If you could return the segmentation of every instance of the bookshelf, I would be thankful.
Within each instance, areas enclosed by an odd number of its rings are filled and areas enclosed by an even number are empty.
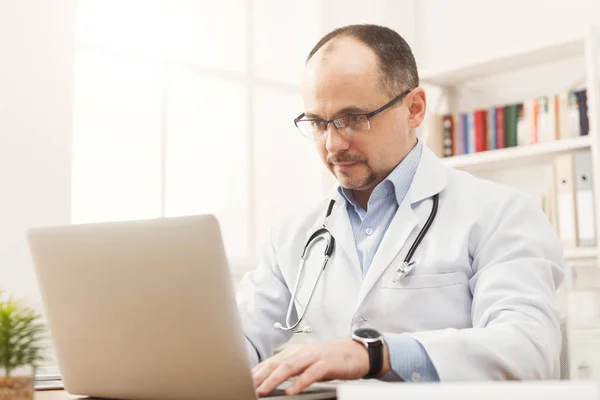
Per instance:
[[[600,26],[589,26],[583,35],[547,45],[485,59],[476,59],[446,68],[421,72],[421,82],[428,92],[428,113],[443,117],[426,122],[419,134],[441,158],[446,166],[466,171],[480,177],[518,188],[540,200],[540,205],[563,240],[564,256],[566,262],[565,281],[557,292],[561,322],[566,327],[571,379],[581,379],[581,367],[592,363],[597,366],[593,374],[600,379],[600,366],[597,351],[588,350],[600,345],[600,329],[590,330],[588,324],[597,320],[595,312],[600,304],[599,292],[591,287],[600,288],[600,148]],[[587,126],[582,120],[583,101],[587,101]],[[441,132],[442,136],[428,140],[432,132]],[[591,231],[595,234],[595,242],[586,240]],[[579,124],[571,124],[576,113],[578,109]],[[585,88],[587,100],[580,94]],[[580,162],[585,155],[585,166]],[[561,230],[561,225],[570,229]]]
[[[597,248],[575,248],[571,249],[565,249],[564,255],[567,262],[580,261],[585,261],[594,260],[597,258],[598,254]]]
[[[476,108],[479,100],[482,108],[494,106],[493,102],[502,97],[489,88],[496,84],[499,91],[508,87],[512,97],[503,104],[515,103],[526,98],[519,99],[513,86],[523,85],[523,92],[535,96],[548,95],[557,91],[557,85],[553,76],[536,75],[532,70],[544,68],[545,65],[559,65],[562,69],[568,63],[585,76],[578,86],[586,87],[589,128],[588,135],[569,137],[496,149],[489,149],[441,158],[446,166],[471,172],[475,175],[493,180],[501,175],[503,184],[527,187],[527,182],[523,182],[522,170],[549,167],[556,157],[582,150],[590,150],[592,167],[593,185],[596,243],[600,244],[600,34],[600,26],[590,26],[584,35],[537,47],[487,58],[473,59],[441,69],[425,70],[420,73],[421,84],[430,92],[437,92],[438,100],[430,98],[428,108],[433,104],[434,110],[428,109],[428,113],[441,114],[471,111]],[[570,247],[565,247],[564,255],[568,263],[591,262],[600,267],[597,247]],[[510,79],[517,77],[519,72],[528,77],[514,84]],[[439,128],[425,125],[425,137]],[[481,97],[470,102],[464,100],[464,94]],[[547,82],[549,89],[544,93],[541,87]],[[565,83],[564,90],[575,90]],[[527,92],[527,83],[532,88]]]
[[[448,166],[459,169],[468,170],[503,167],[505,164],[510,163],[512,167],[516,167],[523,166],[542,161],[546,161],[557,154],[578,149],[590,148],[592,140],[588,135],[576,138],[572,138],[543,143],[532,144],[502,149],[490,150],[478,153],[455,156],[442,159],[443,163]]]

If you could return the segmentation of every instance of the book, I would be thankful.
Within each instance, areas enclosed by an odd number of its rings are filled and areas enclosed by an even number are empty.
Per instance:
[[[456,113],[447,113],[442,116],[442,123],[437,133],[441,136],[444,147],[443,156],[447,157],[480,152],[524,145],[529,145],[582,136],[589,134],[589,124],[587,98],[587,89],[579,90],[566,90],[559,93],[543,95],[510,104],[499,104]]]

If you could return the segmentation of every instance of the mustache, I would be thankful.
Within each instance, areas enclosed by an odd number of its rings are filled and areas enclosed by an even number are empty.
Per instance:
[[[329,164],[332,164],[344,162],[365,162],[366,158],[358,154],[339,153],[337,154],[329,154],[326,159]]]

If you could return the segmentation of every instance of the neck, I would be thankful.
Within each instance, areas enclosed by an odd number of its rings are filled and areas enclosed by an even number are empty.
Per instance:
[[[363,208],[366,212],[369,199],[374,189],[375,188],[370,188],[370,189],[359,191],[354,190],[352,191],[354,198],[362,208]]]
[[[374,189],[384,178],[374,184],[371,188],[363,190],[354,190],[352,191],[354,198],[362,208],[366,211],[368,210],[368,202],[372,193]],[[399,162],[385,174],[385,178],[394,170],[418,143],[416,135],[411,138],[412,144],[408,149],[402,156]]]

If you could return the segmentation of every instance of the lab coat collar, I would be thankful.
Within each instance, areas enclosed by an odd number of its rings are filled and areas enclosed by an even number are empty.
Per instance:
[[[327,228],[335,240],[334,257],[339,261],[339,253],[343,252],[350,262],[344,262],[344,264],[349,264],[349,272],[353,274],[353,279],[357,279],[362,280],[362,273],[355,241],[351,224],[347,210],[347,201],[337,189],[338,185],[336,183],[331,189],[326,197],[326,202],[320,202],[319,207],[320,214],[313,225],[306,231],[305,243],[315,231],[323,227]],[[333,208],[329,217],[325,218],[328,205],[331,200],[335,201]]]
[[[410,188],[404,200],[400,205],[380,245],[364,278],[357,304],[360,305],[383,273],[392,263],[399,264],[412,243],[407,241],[417,226],[422,226],[429,213],[424,216],[422,222],[413,209],[413,205],[434,195],[441,192],[445,187],[447,182],[447,173],[446,168],[428,147],[424,145],[420,160]],[[331,199],[336,200],[331,215],[324,221],[320,218],[307,233],[307,238],[316,230],[324,225],[330,232],[336,240],[336,251],[343,250],[350,260],[350,271],[358,280],[363,278],[353,233],[346,206],[346,201],[337,189],[338,185],[334,185],[327,197],[327,201],[323,207],[323,218],[328,204]]]
[[[421,158],[411,186],[404,200],[400,205],[386,232],[368,269],[359,295],[358,304],[362,303],[370,291],[378,281],[381,276],[391,265],[398,266],[402,263],[417,234],[417,226],[422,228],[429,214],[430,206],[426,206],[428,212],[422,215],[420,219],[414,209],[415,204],[430,197],[442,191],[446,185],[447,175],[445,168],[430,149],[424,146]]]
[[[407,194],[407,198],[411,205],[441,192],[446,187],[447,181],[447,169],[431,149],[424,144],[419,165],[417,169],[411,186]]]
[[[345,199],[335,187],[330,193],[328,197],[328,201],[332,199],[336,201],[330,216],[325,220],[324,225],[336,240],[336,247],[337,251],[342,250],[350,260],[351,270],[350,272],[354,275],[356,279],[362,279],[362,272],[359,259],[352,227],[347,210],[347,204]]]
[[[445,187],[447,183],[447,173],[446,168],[432,150],[423,142],[422,149],[419,163],[411,185],[405,198],[411,205],[441,192]],[[339,211],[341,205],[346,205],[346,200],[339,192],[339,184],[335,183],[326,197],[328,201],[332,199],[336,201],[333,211]],[[321,226],[322,222],[319,221],[316,226]]]

